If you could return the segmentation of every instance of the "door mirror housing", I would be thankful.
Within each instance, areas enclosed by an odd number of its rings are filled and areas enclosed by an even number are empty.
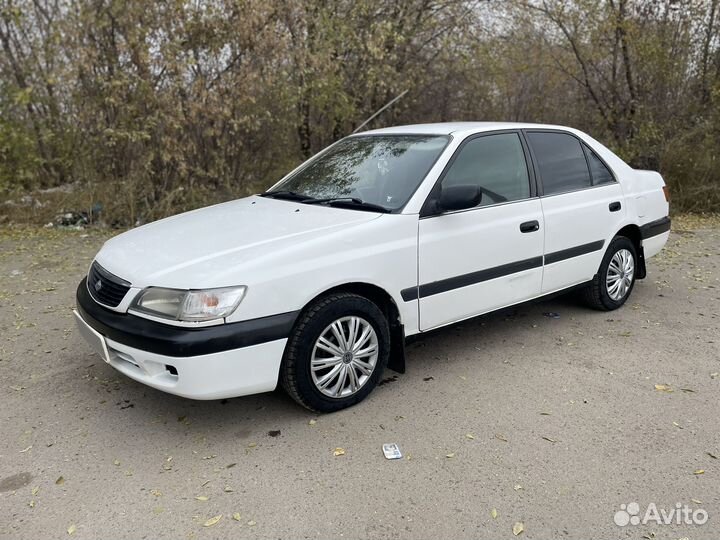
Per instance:
[[[462,210],[474,207],[480,204],[482,197],[482,193],[477,185],[457,185],[453,186],[442,186],[438,203],[438,210],[441,212]]]

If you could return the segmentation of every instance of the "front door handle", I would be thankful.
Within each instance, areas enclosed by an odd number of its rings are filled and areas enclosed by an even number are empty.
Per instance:
[[[539,223],[536,219],[532,221],[525,222],[521,224],[520,225],[520,231],[523,233],[528,233],[538,231],[540,227]]]
[[[618,201],[614,201],[616,202],[611,202],[609,205],[609,211],[612,212],[616,212],[620,210],[621,208],[621,203]]]

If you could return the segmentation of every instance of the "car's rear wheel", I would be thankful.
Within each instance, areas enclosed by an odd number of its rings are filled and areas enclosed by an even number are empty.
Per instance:
[[[617,309],[624,304],[630,295],[634,286],[637,267],[637,253],[634,243],[628,238],[621,236],[617,236],[611,242],[604,256],[599,269],[592,281],[583,291],[585,302],[595,309],[606,311]]]
[[[290,396],[303,406],[318,412],[331,412],[354,405],[366,397],[377,384],[387,363],[390,349],[390,334],[387,320],[380,309],[368,299],[356,294],[341,292],[320,298],[303,311],[288,342],[282,364],[280,377],[281,383]]]

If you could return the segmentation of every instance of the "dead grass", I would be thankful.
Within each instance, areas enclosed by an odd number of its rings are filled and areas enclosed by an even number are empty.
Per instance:
[[[715,229],[720,228],[720,213],[685,213],[672,216],[672,229],[678,231],[689,231],[705,229]]]

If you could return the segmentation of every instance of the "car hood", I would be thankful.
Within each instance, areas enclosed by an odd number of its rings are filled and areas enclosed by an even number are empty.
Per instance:
[[[335,235],[339,230],[359,226],[380,217],[379,213],[312,205],[255,196],[245,198],[177,215],[128,231],[107,241],[95,259],[108,271],[130,282],[134,287],[159,286],[182,288],[218,287],[236,285],[231,280],[244,263],[274,254],[281,250],[328,235]]]

